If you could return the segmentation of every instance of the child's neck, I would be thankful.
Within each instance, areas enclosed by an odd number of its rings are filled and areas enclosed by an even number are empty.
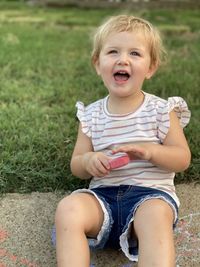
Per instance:
[[[134,112],[141,106],[144,101],[144,93],[141,91],[140,91],[131,96],[125,97],[116,97],[112,95],[110,95],[108,100],[107,107],[109,113],[116,114],[125,114],[129,113]]]

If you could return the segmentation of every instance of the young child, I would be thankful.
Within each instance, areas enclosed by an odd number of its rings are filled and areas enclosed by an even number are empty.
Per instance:
[[[103,248],[110,247],[122,250],[131,261],[138,261],[138,267],[175,267],[175,253],[173,237],[173,228],[176,224],[179,202],[175,192],[174,181],[175,172],[182,171],[189,167],[191,157],[189,148],[182,129],[189,121],[190,115],[186,102],[181,97],[171,97],[165,100],[142,90],[143,82],[151,78],[161,64],[162,55],[164,51],[159,33],[150,23],[143,19],[127,15],[120,15],[109,18],[103,25],[98,28],[94,37],[94,45],[92,55],[92,61],[97,73],[101,77],[109,95],[85,107],[81,101],[77,103],[77,116],[80,121],[78,135],[71,161],[71,170],[74,175],[83,179],[92,179],[89,188],[77,190],[62,200],[58,206],[55,219],[56,227],[56,243],[58,267],[88,267],[90,263],[89,247],[93,248]],[[122,160],[111,160],[123,156]]]

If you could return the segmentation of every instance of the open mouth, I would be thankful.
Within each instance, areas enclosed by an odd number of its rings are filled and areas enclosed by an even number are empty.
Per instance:
[[[118,71],[114,73],[114,79],[119,82],[122,81],[127,81],[129,79],[130,75],[127,71]]]

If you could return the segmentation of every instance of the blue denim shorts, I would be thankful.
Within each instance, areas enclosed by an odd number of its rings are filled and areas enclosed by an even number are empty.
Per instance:
[[[116,249],[121,249],[129,260],[134,261],[138,261],[138,241],[133,239],[131,235],[132,223],[134,220],[134,216],[137,209],[141,204],[147,200],[152,199],[161,199],[167,202],[171,207],[174,213],[174,221],[173,225],[174,229],[178,220],[178,207],[176,203],[172,197],[168,194],[160,190],[155,189],[146,187],[127,185],[123,185],[117,186],[102,187],[91,189],[80,189],[73,192],[73,193],[88,193],[92,194],[96,197],[100,204],[104,213],[104,221],[101,229],[96,239],[92,239],[88,237],[89,245],[91,249],[101,249],[109,247]]]

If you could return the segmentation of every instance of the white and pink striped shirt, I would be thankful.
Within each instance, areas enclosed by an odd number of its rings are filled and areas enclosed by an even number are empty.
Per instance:
[[[161,145],[168,132],[170,125],[169,112],[173,110],[175,111],[180,121],[181,126],[185,127],[188,123],[190,119],[190,112],[185,101],[180,97],[171,97],[166,100],[144,92],[145,97],[143,103],[135,112],[121,115],[122,114],[110,114],[107,109],[107,103],[109,96],[99,100],[85,107],[82,102],[77,102],[77,116],[81,123],[83,133],[90,137],[93,145],[94,151],[101,151],[112,157],[111,150],[115,147],[123,144],[134,143],[149,142]],[[134,185],[155,188],[163,191],[171,195],[179,206],[179,200],[175,193],[174,180],[175,173],[158,167],[147,161],[143,160],[133,160],[127,165],[111,171],[108,175],[102,178],[93,177],[90,183],[90,188],[93,188],[103,186]]]

